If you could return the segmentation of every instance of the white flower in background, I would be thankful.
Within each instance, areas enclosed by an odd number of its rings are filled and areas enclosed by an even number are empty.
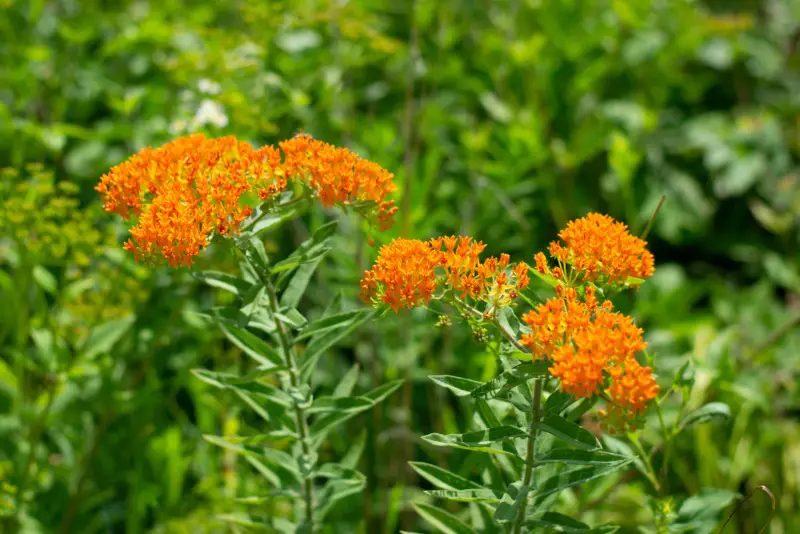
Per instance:
[[[221,93],[221,85],[218,83],[208,79],[204,78],[199,80],[197,86],[200,93],[215,95]]]
[[[182,119],[173,120],[169,126],[169,133],[174,136],[182,135],[186,131],[188,126],[186,121]]]
[[[228,123],[228,118],[222,105],[218,102],[208,99],[203,99],[200,104],[192,121],[193,128],[199,128],[205,125],[210,124],[223,129]]]

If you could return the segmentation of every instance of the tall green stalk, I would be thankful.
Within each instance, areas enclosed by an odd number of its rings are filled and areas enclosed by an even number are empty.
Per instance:
[[[300,371],[297,365],[294,350],[294,346],[289,340],[284,324],[278,316],[279,310],[278,302],[274,286],[269,278],[265,276],[270,309],[272,318],[275,322],[284,362],[288,369],[291,386],[299,390],[300,380]],[[300,438],[301,450],[306,459],[311,458],[308,424],[304,408],[295,400],[293,404],[297,430]],[[314,517],[314,490],[312,479],[306,475],[304,479],[302,491],[305,511],[305,523],[313,529]]]
[[[527,506],[527,489],[531,482],[535,460],[535,443],[539,424],[541,417],[541,399],[544,379],[539,378],[534,381],[534,389],[531,411],[531,421],[529,426],[526,459],[526,465],[523,480],[523,491],[525,495],[522,500],[517,518],[513,530],[514,534],[520,534],[523,525]]]

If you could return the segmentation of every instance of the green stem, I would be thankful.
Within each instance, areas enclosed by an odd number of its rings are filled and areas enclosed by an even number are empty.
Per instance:
[[[513,531],[515,534],[519,534],[523,525],[527,506],[527,489],[531,483],[535,458],[535,442],[541,415],[541,399],[544,380],[540,378],[535,380],[532,406],[531,421],[529,427],[526,460],[526,464],[523,481],[523,486],[520,490],[525,492],[525,496],[522,501],[520,507]]]
[[[649,457],[645,452],[643,447],[640,442],[637,434],[633,433],[628,435],[631,442],[635,447],[643,460],[647,469],[646,476],[653,486],[657,494],[661,495],[661,488],[656,476],[655,471]]]
[[[664,456],[661,475],[661,483],[666,484],[668,470],[668,466],[671,452],[672,436],[671,432],[666,427],[661,408],[659,403],[655,403],[657,415],[659,420],[660,427],[664,435]]]
[[[297,365],[294,350],[294,346],[290,341],[284,325],[278,317],[279,309],[277,297],[272,282],[266,277],[266,287],[269,299],[270,310],[277,329],[279,342],[283,353],[284,363],[289,369],[290,383],[293,388],[298,389],[300,382],[300,371]],[[304,410],[295,400],[294,404],[295,420],[300,439],[301,449],[306,459],[311,458],[311,451],[307,418]],[[314,518],[314,490],[312,479],[306,475],[303,485],[303,497],[305,505],[305,522],[309,528],[313,530]]]

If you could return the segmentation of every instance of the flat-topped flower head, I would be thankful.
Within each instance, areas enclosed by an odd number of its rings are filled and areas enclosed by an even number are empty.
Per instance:
[[[565,288],[562,295],[548,300],[523,316],[523,320],[532,330],[522,336],[520,343],[530,349],[534,357],[551,361],[550,373],[561,381],[562,389],[578,397],[590,397],[604,390],[615,402],[619,401],[625,409],[639,414],[659,390],[649,368],[641,366],[636,360],[636,355],[647,347],[642,337],[642,330],[635,325],[630,317],[614,311],[609,300],[599,306],[593,287],[587,286],[582,301],[574,288]]]
[[[572,221],[558,234],[563,243],[553,242],[550,246],[550,254],[562,264],[569,265],[580,273],[585,280],[594,281],[600,279],[609,283],[623,282],[630,277],[644,279],[652,276],[654,269],[654,257],[646,248],[646,242],[630,233],[626,225],[613,219],[609,216],[596,213],[590,213],[584,217]],[[544,273],[547,268],[543,256],[537,256],[537,269]]]
[[[410,239],[396,239],[381,248],[377,259],[371,270],[365,272],[360,284],[361,288],[361,298],[368,304],[377,301],[388,305],[395,311],[404,308],[414,308],[428,303],[437,287],[436,268],[439,264],[439,256],[427,242]]]
[[[231,136],[213,139],[197,134],[179,138],[156,149],[146,148],[112,169],[102,177],[96,189],[101,194],[106,211],[117,213],[126,219],[136,217],[137,221],[124,248],[133,252],[139,260],[152,261],[165,260],[172,266],[190,266],[193,259],[209,242],[213,234],[232,235],[252,212],[252,207],[240,202],[245,192],[258,191],[263,199],[285,189],[286,181],[279,169],[279,153],[272,147],[256,148]]]
[[[337,147],[315,139],[308,135],[302,134],[280,143],[280,147],[285,157],[283,167],[285,173],[295,179],[304,181],[316,192],[321,202],[327,207],[337,204],[355,204],[361,202],[373,203],[374,215],[380,231],[392,227],[397,210],[393,201],[386,198],[398,188],[393,181],[393,174],[384,169],[376,163],[363,159],[348,149]]]

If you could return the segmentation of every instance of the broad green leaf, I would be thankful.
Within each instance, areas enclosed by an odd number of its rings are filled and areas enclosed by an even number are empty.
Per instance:
[[[474,534],[474,531],[455,516],[434,506],[421,503],[412,503],[417,513],[439,532],[447,534]]]
[[[480,485],[447,470],[432,464],[421,462],[409,462],[409,465],[421,476],[439,488],[447,490],[460,490],[481,489]]]
[[[539,429],[549,433],[560,439],[564,440],[577,447],[585,449],[595,449],[599,447],[599,443],[593,434],[579,425],[560,416],[551,414],[546,416],[539,424]]]
[[[193,277],[198,280],[205,283],[210,286],[222,289],[238,296],[244,296],[251,288],[251,284],[244,280],[236,276],[225,273],[212,271],[204,271],[202,272],[192,272]]]
[[[470,396],[477,398],[493,398],[499,396],[524,383],[533,378],[547,375],[548,371],[549,363],[544,361],[539,362],[525,363],[518,365],[512,369],[504,372],[495,378],[470,391]]]
[[[467,396],[475,389],[482,386],[482,382],[450,375],[430,375],[428,378],[437,384],[451,390],[458,396]]]
[[[558,463],[571,464],[596,465],[602,465],[622,461],[632,461],[633,459],[622,455],[602,450],[588,450],[574,449],[556,448],[548,451],[540,456],[538,454],[535,460],[536,464]]]
[[[477,489],[455,490],[432,490],[424,491],[427,495],[438,498],[462,502],[473,502],[496,503],[501,503],[502,493],[490,489],[482,488]]]
[[[336,329],[330,329],[312,338],[306,348],[302,355],[303,359],[300,374],[301,381],[308,382],[311,374],[322,354],[342,339],[346,337],[361,325],[370,317],[374,316],[374,310],[364,310],[363,313],[354,316],[349,323],[340,323],[340,327]]]
[[[104,323],[92,329],[88,337],[82,346],[82,353],[85,358],[91,359],[101,354],[109,352],[118,341],[128,332],[135,322],[135,316],[129,316],[119,319],[115,319]]]
[[[319,397],[314,400],[311,406],[306,413],[311,414],[332,412],[341,413],[358,412],[363,411],[374,406],[374,401],[365,397]]]
[[[232,343],[257,362],[264,367],[274,366],[283,367],[284,363],[279,354],[266,343],[257,336],[247,330],[231,325],[219,323],[220,327],[225,335]]]
[[[448,447],[479,451],[499,454],[514,455],[511,452],[491,446],[493,443],[507,439],[527,436],[526,432],[519,428],[511,426],[502,426],[498,427],[470,432],[462,434],[456,434],[446,435],[435,433],[422,436],[422,439],[431,444],[437,446]]]
[[[720,402],[711,402],[687,414],[682,421],[680,426],[681,430],[690,427],[694,425],[726,420],[731,418],[731,411],[727,404]]]
[[[625,460],[601,465],[585,467],[570,468],[559,471],[547,478],[538,482],[534,494],[538,499],[584,483],[597,478],[608,475],[621,469],[632,463],[633,459]]]
[[[718,526],[719,514],[741,496],[738,493],[723,489],[704,488],[696,495],[688,497],[680,506],[677,516],[671,526],[675,531],[682,532],[686,531],[713,532],[713,527]]]

